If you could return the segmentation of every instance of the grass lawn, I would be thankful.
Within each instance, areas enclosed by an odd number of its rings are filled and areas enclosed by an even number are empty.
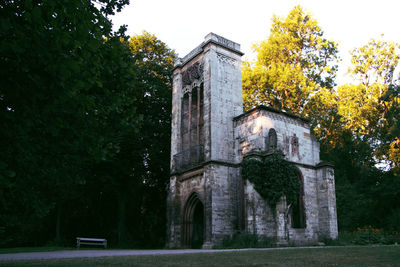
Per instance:
[[[58,259],[44,260],[16,261],[0,262],[0,266],[150,266],[252,266],[357,266],[400,266],[400,246],[392,246],[370,247],[342,247],[326,248],[304,249],[299,248],[283,250],[275,250],[263,251],[259,250],[234,252],[189,254],[179,255],[130,256],[93,258]]]
[[[69,250],[75,249],[77,248],[63,247],[17,247],[15,248],[0,248],[0,254],[14,253],[33,252],[46,252],[50,251]]]

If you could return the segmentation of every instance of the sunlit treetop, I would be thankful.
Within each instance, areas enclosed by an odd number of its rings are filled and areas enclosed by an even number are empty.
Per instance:
[[[246,109],[262,104],[299,115],[307,115],[307,104],[314,95],[322,88],[333,89],[337,67],[337,46],[335,42],[326,40],[323,36],[323,32],[311,15],[305,12],[300,6],[295,6],[285,19],[274,16],[269,38],[254,47],[257,54],[257,60],[253,63],[245,62],[243,69],[243,81],[244,103]]]

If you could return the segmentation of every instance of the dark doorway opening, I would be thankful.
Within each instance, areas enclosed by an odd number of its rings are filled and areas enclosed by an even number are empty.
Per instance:
[[[203,244],[204,238],[204,206],[196,193],[192,193],[188,199],[185,206],[183,220],[183,232],[182,239],[183,247],[192,248],[201,248]]]
[[[302,177],[300,171],[298,171],[298,177],[300,185],[300,189],[298,194],[298,198],[291,208],[292,210],[291,214],[292,220],[291,227],[294,228],[306,228],[305,208],[304,207],[304,182]]]

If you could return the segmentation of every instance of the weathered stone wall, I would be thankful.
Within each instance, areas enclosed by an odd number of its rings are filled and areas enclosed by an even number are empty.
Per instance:
[[[318,196],[317,187],[316,172],[314,168],[308,167],[304,167],[298,166],[298,168],[302,174],[304,190],[304,195],[303,197],[305,213],[306,221],[306,227],[303,229],[296,229],[291,227],[291,222],[292,221],[288,220],[289,241],[296,243],[304,243],[313,242],[318,240],[318,233],[319,229],[318,226],[319,222],[318,211],[318,205],[319,205],[317,197]]]
[[[317,184],[318,192],[319,214],[319,233],[321,237],[329,238],[333,239],[337,238],[338,234],[337,218],[336,203],[335,186],[334,175],[333,167],[328,164],[319,164],[317,171]]]
[[[171,155],[171,167],[173,174],[171,178],[167,212],[168,220],[169,247],[180,246],[182,222],[182,215],[187,197],[194,191],[199,194],[204,206],[204,247],[209,247],[221,241],[224,236],[231,235],[239,227],[241,202],[240,193],[241,188],[240,183],[239,166],[235,165],[234,136],[232,119],[243,112],[241,80],[241,58],[240,45],[212,33],[205,37],[205,41],[182,59],[178,60],[174,71],[173,84]],[[204,136],[204,160],[195,168],[203,174],[197,176],[188,173],[194,170],[182,170],[175,167],[174,156],[183,152],[181,128],[182,99],[185,92],[189,91],[203,84],[204,96],[203,113],[204,123],[202,136]],[[202,73],[193,79],[188,78],[188,72],[196,64],[201,65]]]
[[[186,201],[191,194],[195,192],[199,197],[204,206],[205,198],[205,180],[204,169],[203,168],[188,172],[182,175],[175,175],[170,178],[169,193],[167,201],[167,228],[169,229],[167,232],[168,243],[168,247],[172,248],[181,246],[181,238],[182,224],[183,212],[185,208]]]
[[[204,77],[204,72],[200,80],[195,80],[191,86],[183,86],[182,74],[187,71],[189,67],[193,66],[195,64],[202,64],[204,69],[204,54],[199,54],[194,57],[187,65],[179,67],[179,63],[176,63],[176,68],[174,69],[173,76],[172,104],[171,136],[171,170],[174,170],[174,164],[176,164],[174,161],[174,155],[176,155],[183,150],[183,141],[181,137],[182,123],[181,118],[182,108],[182,104],[183,96],[186,90],[191,90],[196,87],[200,87],[200,86],[203,81]],[[208,100],[204,104],[204,119],[207,123],[209,116],[209,108],[210,104]]]
[[[279,243],[293,242],[298,243],[314,242],[321,237],[337,238],[336,206],[333,170],[330,166],[320,164],[319,152],[319,144],[311,134],[309,124],[307,120],[262,106],[254,109],[243,114],[240,45],[212,33],[205,37],[205,41],[182,59],[177,60],[173,75],[172,121],[171,144],[171,174],[169,190],[167,214],[168,220],[167,231],[168,247],[180,247],[182,243],[182,235],[187,235],[188,227],[183,234],[183,215],[188,197],[195,191],[204,208],[204,248],[209,248],[213,245],[221,242],[223,238],[244,230],[250,233],[276,238]],[[240,164],[244,156],[274,149],[281,150],[288,161],[295,163],[301,172],[304,189],[304,210],[306,222],[304,229],[295,229],[291,227],[290,208],[283,197],[274,211],[260,196],[249,181],[243,181],[240,174]],[[182,119],[182,98],[187,92],[190,98],[193,88],[203,88],[204,97],[202,108],[197,104],[197,111],[202,110],[204,114],[196,113],[205,120],[199,127],[199,119],[192,117],[188,120]],[[192,150],[203,154],[191,165],[179,166],[179,159],[185,159],[185,153],[195,145],[199,146],[199,141],[191,142],[200,136],[202,150]],[[189,133],[187,137],[181,134],[182,120],[188,124]],[[197,125],[196,132],[192,132],[193,125]]]
[[[210,160],[226,161],[233,162],[235,157],[232,119],[243,112],[242,103],[241,82],[241,62],[240,55],[223,47],[210,43],[205,47],[206,59],[206,66],[209,66],[204,85],[208,94],[209,101],[210,127],[209,139],[211,143],[211,155]]]
[[[179,184],[177,184],[177,176],[171,176],[170,181],[168,194],[167,201],[167,247],[171,248],[180,247],[181,243],[181,208],[180,201]]]
[[[303,243],[316,242],[321,235],[336,239],[337,233],[336,212],[333,171],[323,170],[316,166],[320,163],[319,154],[319,144],[311,134],[308,121],[298,117],[290,115],[265,107],[259,107],[244,114],[234,118],[236,153],[236,160],[241,161],[244,156],[254,153],[259,153],[268,149],[267,140],[270,129],[275,129],[277,140],[277,149],[284,153],[286,159],[296,164],[302,176],[304,192],[303,198],[306,227],[301,229],[291,228],[291,217],[289,208],[286,204],[285,198],[277,204],[275,215],[269,206],[254,189],[253,185],[249,181],[245,181],[245,187],[244,191],[245,205],[246,230],[250,233],[255,233],[269,237],[276,237],[281,244],[286,242]]]
[[[171,144],[171,168],[174,165],[173,156],[182,151],[181,128],[181,122],[180,118],[183,94],[186,90],[190,90],[195,87],[203,83],[204,93],[204,104],[203,108],[204,118],[204,148],[205,160],[233,161],[235,157],[232,119],[243,113],[241,66],[241,58],[240,45],[217,35],[211,33],[205,37],[205,41],[193,50],[186,56],[176,62],[173,74],[172,121]],[[189,86],[183,84],[182,78],[182,74],[195,64],[201,64],[202,74],[200,79],[196,80]]]
[[[298,243],[306,243],[318,241],[319,223],[319,209],[317,196],[316,173],[314,169],[298,167],[302,174],[304,183],[304,200],[306,223],[305,229],[296,229],[291,227],[290,211],[284,198],[276,205],[275,215],[268,204],[258,193],[254,188],[251,182],[245,180],[245,190],[246,228],[247,232],[270,237],[275,237],[281,243],[291,242]]]
[[[224,237],[231,236],[238,228],[239,221],[238,214],[240,206],[239,199],[239,168],[226,166],[218,164],[212,164],[211,168],[213,169],[212,176],[213,181],[212,196],[212,243],[219,243]]]
[[[266,149],[265,142],[269,129],[274,128],[277,134],[277,148],[284,153],[287,160],[301,164],[306,164],[314,166],[320,162],[319,155],[319,144],[311,134],[309,123],[304,119],[265,107],[261,106],[244,114],[234,118],[235,135],[236,145],[236,154],[240,161],[244,154],[245,155],[253,151],[261,151]]]
[[[272,238],[272,237],[276,237],[276,227],[275,218],[273,212],[271,208],[266,201],[264,201],[257,191],[254,188],[252,183],[248,181],[244,181],[244,197],[245,203],[245,229],[248,233],[260,235]]]

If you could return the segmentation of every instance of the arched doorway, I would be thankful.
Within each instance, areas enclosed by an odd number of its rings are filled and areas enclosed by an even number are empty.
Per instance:
[[[204,206],[199,197],[196,193],[192,193],[186,202],[184,211],[183,216],[183,220],[182,243],[183,247],[194,248],[201,248],[203,244],[204,234]]]

